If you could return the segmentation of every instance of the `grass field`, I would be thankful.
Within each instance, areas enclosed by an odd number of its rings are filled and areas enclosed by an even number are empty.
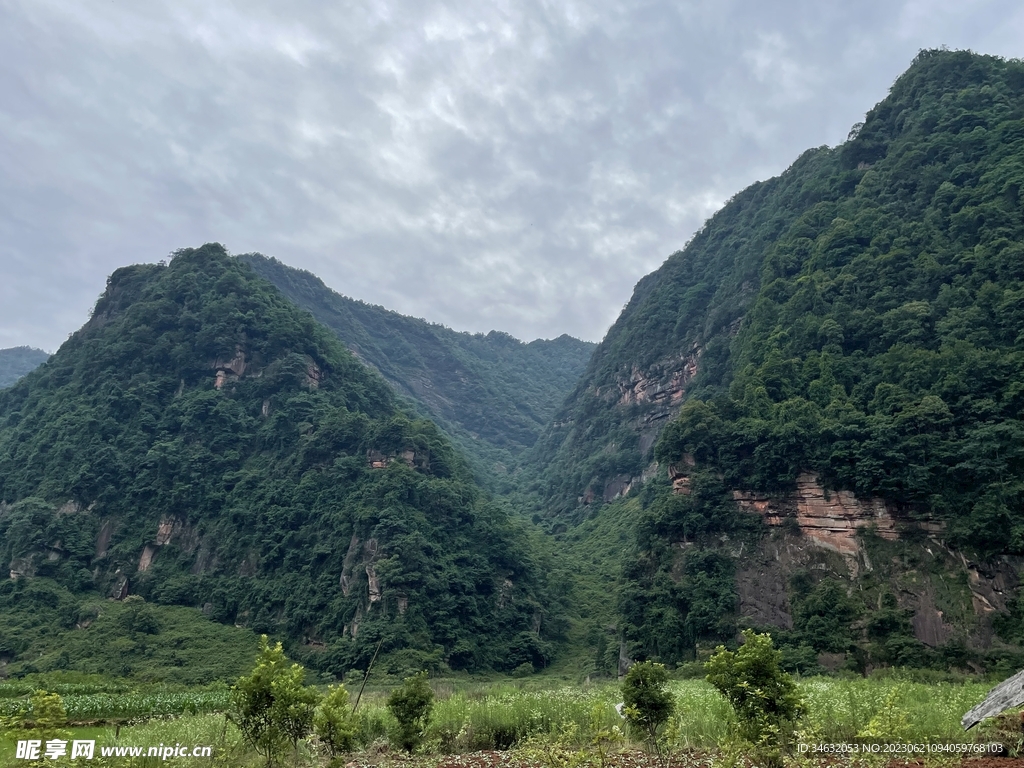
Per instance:
[[[471,683],[433,682],[437,697],[421,751],[436,762],[444,756],[508,749],[507,760],[558,768],[576,768],[610,752],[639,749],[643,744],[631,742],[614,707],[621,699],[618,686],[612,683],[579,686],[551,685],[535,679],[524,682]],[[853,679],[811,678],[798,682],[807,710],[801,725],[801,738],[808,743],[847,743],[872,735],[877,740],[898,743],[950,743],[992,740],[991,727],[964,735],[959,723],[961,715],[984,697],[990,685],[982,683],[919,683],[896,679]],[[136,718],[118,731],[113,727],[72,730],[75,738],[95,738],[99,745],[155,746],[159,744],[206,745],[214,747],[214,758],[177,757],[167,762],[182,765],[259,765],[259,758],[245,749],[238,733],[221,712],[229,705],[226,692],[166,693],[67,693],[64,698],[70,719]],[[734,716],[727,702],[703,679],[671,682],[677,710],[664,730],[661,748],[670,754],[708,755],[711,762],[722,762],[737,741]],[[398,751],[391,746],[396,723],[385,705],[386,690],[365,693],[358,709],[360,751],[355,761],[377,763]],[[307,744],[287,761],[310,766],[327,763],[316,755],[316,744]],[[140,767],[165,763],[157,758],[106,758],[93,765],[128,765]],[[13,757],[13,742],[9,736],[0,748],[0,766],[26,765]],[[0,711],[11,712],[25,701],[22,697],[0,698]],[[43,765],[59,765],[60,761],[44,761]]]

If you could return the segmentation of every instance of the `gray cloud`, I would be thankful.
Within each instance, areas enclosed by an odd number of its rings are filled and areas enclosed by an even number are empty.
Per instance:
[[[395,0],[327,5],[319,2],[212,4],[191,0],[87,3],[64,0],[12,0],[0,6],[0,291],[0,347],[27,344],[53,349],[85,320],[110,271],[126,263],[158,260],[176,248],[217,240],[235,252],[257,250],[314,272],[342,293],[465,330],[502,329],[526,339],[567,333],[594,340],[601,338],[638,280],[686,242],[707,216],[744,185],[780,172],[806,147],[838,143],[922,48],[944,44],[1012,57],[1023,53],[1024,10],[1009,0],[869,0],[859,3],[717,1],[679,3],[606,0],[499,0],[489,3]]]

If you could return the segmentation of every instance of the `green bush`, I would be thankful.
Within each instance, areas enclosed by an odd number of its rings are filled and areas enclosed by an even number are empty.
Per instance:
[[[721,646],[707,663],[707,679],[731,704],[737,716],[742,736],[753,744],[760,757],[770,766],[782,766],[782,751],[790,745],[798,718],[803,714],[803,703],[793,680],[781,667],[782,653],[775,649],[770,635],[757,633],[749,629],[743,631],[744,643],[735,653]]]
[[[317,737],[332,757],[342,753],[352,751],[355,745],[355,739],[358,729],[358,723],[349,706],[349,694],[343,685],[331,686],[314,714],[313,729]]]
[[[398,734],[401,747],[410,752],[419,744],[429,721],[434,699],[434,695],[427,681],[427,672],[423,671],[418,674],[405,679],[403,685],[391,693],[387,701],[387,706],[398,722]]]
[[[664,666],[653,662],[648,661],[636,663],[632,666],[623,681],[622,690],[624,705],[624,716],[629,726],[635,731],[643,734],[653,746],[657,747],[657,730],[668,720],[674,709],[674,700],[671,693],[667,690],[668,674]]]
[[[255,668],[250,674],[239,679],[232,689],[232,719],[248,744],[271,763],[279,756],[289,742],[297,752],[298,741],[310,732],[318,699],[316,691],[303,685],[304,669],[298,664],[288,665],[281,643],[270,646],[265,634],[261,639]]]

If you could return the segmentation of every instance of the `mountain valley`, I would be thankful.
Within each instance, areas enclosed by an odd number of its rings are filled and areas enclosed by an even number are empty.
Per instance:
[[[381,671],[398,676],[419,670],[527,674],[552,667],[577,677],[620,675],[632,660],[654,659],[686,672],[748,627],[772,632],[787,669],[804,674],[902,667],[998,674],[1024,667],[1024,309],[1024,63],[959,51],[923,51],[843,145],[807,150],[782,174],[739,192],[656,271],[640,280],[622,313],[598,345],[567,337],[524,343],[500,332],[466,334],[341,296],[312,275],[258,254],[231,256],[217,243],[179,251],[167,264],[126,266],[112,274],[89,322],[40,367],[0,381],[0,554],[10,577],[0,583],[0,675],[67,670],[160,680],[177,663],[199,684],[236,677],[243,661],[222,649],[223,664],[203,663],[201,648],[235,648],[248,659],[260,632],[285,641],[289,653],[328,680],[364,670],[379,650]],[[18,365],[43,362],[20,347]]]

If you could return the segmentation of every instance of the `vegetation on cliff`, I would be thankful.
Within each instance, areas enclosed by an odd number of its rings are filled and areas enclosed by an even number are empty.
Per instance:
[[[631,398],[630,385],[640,375],[656,383],[694,363],[696,379],[675,387],[676,409],[685,388],[687,411],[662,443],[659,458],[672,462],[686,451],[723,470],[731,487],[789,489],[800,469],[815,469],[832,485],[892,499],[950,520],[959,539],[987,553],[1024,547],[1022,507],[1022,359],[1024,240],[1024,64],[966,52],[924,51],[841,147],[809,150],[782,175],[740,192],[660,269],[641,280],[624,312],[595,352],[586,372],[537,451],[537,465],[547,467],[542,490],[564,515],[589,491],[598,502],[610,478],[638,476],[653,457],[652,445],[671,408],[657,408],[650,398]]]
[[[318,668],[339,674],[367,664],[379,640],[384,667],[509,668],[545,664],[560,624],[527,539],[510,517],[476,488],[463,461],[432,424],[401,413],[386,382],[350,354],[331,333],[216,244],[178,252],[168,264],[125,267],[113,273],[89,323],[69,339],[47,364],[0,395],[0,557],[18,576],[5,587],[5,599],[27,600],[22,578],[49,578],[80,604],[92,595],[140,595],[152,604],[200,607],[212,618],[291,639],[293,653]],[[30,639],[7,634],[5,653],[19,659]],[[66,627],[74,626],[77,605],[68,605]]]
[[[676,403],[668,392],[666,400],[632,396],[631,385],[640,378],[649,379],[655,386],[672,387],[671,377],[685,370],[688,361],[699,361],[696,368],[707,376],[728,369],[729,336],[754,299],[765,249],[803,213],[821,201],[835,199],[848,178],[832,161],[829,149],[809,150],[782,176],[755,184],[738,194],[697,233],[684,250],[674,254],[657,270],[639,281],[631,299],[595,351],[583,375],[530,456],[539,479],[534,488],[545,500],[549,514],[571,518],[582,500],[601,501],[615,477],[638,478],[653,458],[652,446]]]
[[[918,514],[946,521],[948,540],[984,556],[1024,553],[1024,137],[1024,64],[959,52],[923,52],[845,145],[829,153],[829,167],[849,180],[838,199],[816,203],[764,250],[759,292],[729,345],[728,366],[706,366],[697,396],[690,398],[659,444],[658,457],[669,463],[686,454],[723,473],[728,486],[781,492],[792,487],[798,473],[810,468],[831,487],[884,498]]]

